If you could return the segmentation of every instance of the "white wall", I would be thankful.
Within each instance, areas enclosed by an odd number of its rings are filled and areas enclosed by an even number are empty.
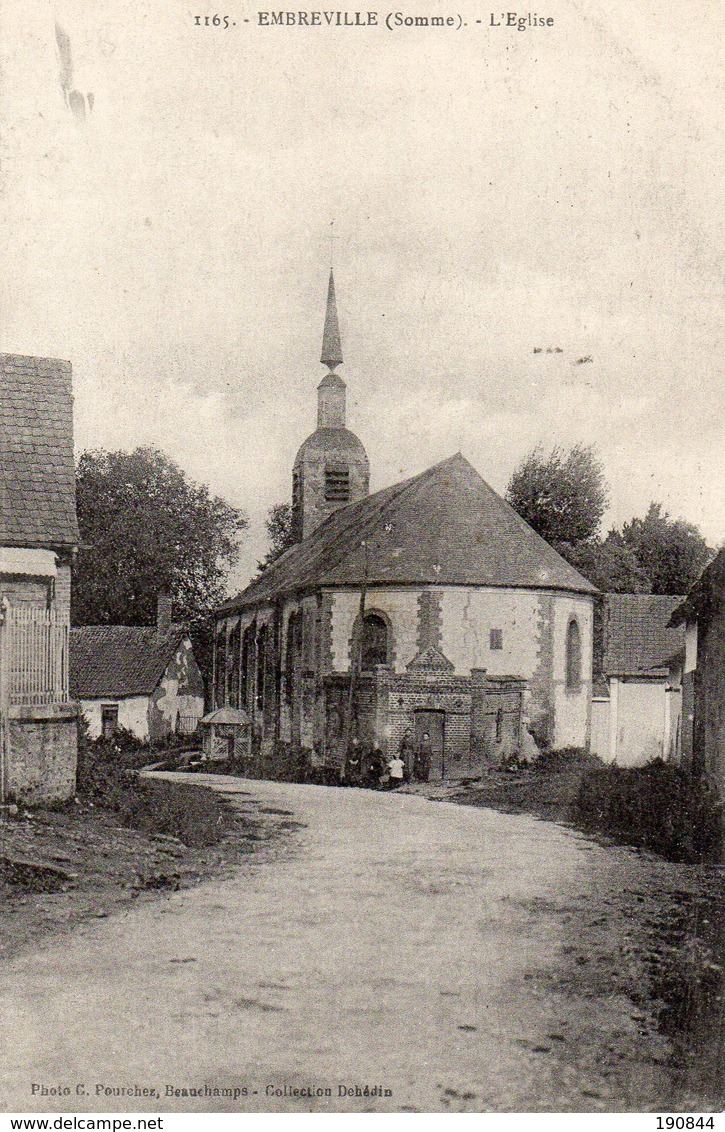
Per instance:
[[[454,665],[456,674],[468,675],[472,668],[482,668],[492,675],[518,675],[530,680],[537,668],[539,647],[537,622],[538,614],[538,593],[529,590],[468,588],[451,587],[442,590],[443,637],[442,651]],[[490,648],[490,633],[492,629],[501,629],[503,647],[499,650]]]
[[[606,762],[611,762],[610,741],[610,699],[598,698],[592,700],[591,733],[590,746],[591,752]]]
[[[591,599],[577,595],[557,594],[554,600],[553,635],[554,732],[553,743],[554,748],[588,745],[590,734],[590,719],[593,631],[593,604]],[[581,647],[581,686],[575,690],[566,689],[566,641],[569,622],[573,617],[579,624]]]
[[[148,723],[148,697],[130,697],[119,699],[105,698],[101,700],[81,700],[81,709],[89,724],[89,734],[91,739],[99,738],[101,731],[101,706],[106,705],[117,705],[119,709],[118,718],[119,725],[129,730],[140,739],[147,740],[149,736]]]
[[[613,691],[612,702],[610,761],[616,760],[618,766],[629,767],[641,766],[657,757],[667,758],[668,752],[665,748],[666,716],[669,706],[665,689],[666,681],[640,681],[633,679],[624,680],[612,677],[609,684]]]
[[[401,590],[371,589],[366,592],[365,612],[381,611],[388,616],[392,625],[395,651],[395,671],[404,672],[408,663],[413,660],[417,652],[417,629],[418,607],[417,600],[420,590]],[[353,590],[333,593],[332,612],[332,657],[333,669],[338,672],[348,671],[350,662],[350,641],[360,605],[360,593]]]

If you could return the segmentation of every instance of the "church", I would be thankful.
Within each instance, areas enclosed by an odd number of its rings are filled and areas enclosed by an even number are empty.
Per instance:
[[[275,778],[313,768],[340,769],[353,738],[390,756],[408,730],[416,742],[427,732],[433,751],[432,777],[472,777],[516,752],[531,757],[545,748],[588,747],[590,732],[594,587],[528,526],[459,453],[406,480],[369,494],[369,461],[362,441],[346,426],[346,383],[337,371],[343,360],[332,271],[329,280],[321,360],[327,371],[317,389],[317,429],[301,444],[292,469],[292,524],[294,545],[216,613],[212,706],[242,709],[252,722],[248,771]]]

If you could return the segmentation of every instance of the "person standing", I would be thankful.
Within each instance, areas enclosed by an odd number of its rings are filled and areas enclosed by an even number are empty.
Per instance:
[[[415,755],[415,778],[419,781],[424,782],[428,782],[430,774],[433,752],[429,732],[424,732],[422,736]]]
[[[413,778],[415,761],[415,746],[411,729],[407,728],[404,733],[399,750],[399,755],[404,765],[404,780],[409,781]]]
[[[345,771],[345,778],[349,786],[360,786],[362,771],[360,746],[358,737],[354,737],[351,741],[347,756]]]

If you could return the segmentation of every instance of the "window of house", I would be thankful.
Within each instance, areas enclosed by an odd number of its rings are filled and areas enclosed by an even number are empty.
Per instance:
[[[112,739],[118,729],[118,722],[119,708],[117,704],[111,705],[101,705],[101,733],[103,739]]]
[[[348,502],[350,498],[350,481],[349,466],[342,464],[327,465],[325,469],[325,501],[330,502]]]
[[[567,628],[566,645],[566,686],[568,690],[577,690],[581,683],[581,635],[577,620],[571,620]]]
[[[501,650],[503,647],[503,631],[499,628],[490,629],[490,650]]]
[[[388,625],[381,616],[372,613],[366,615],[363,622],[361,649],[361,666],[363,670],[368,670],[379,664],[386,664],[388,660]]]

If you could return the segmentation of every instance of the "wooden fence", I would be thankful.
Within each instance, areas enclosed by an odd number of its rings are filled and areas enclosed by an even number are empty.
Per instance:
[[[0,671],[4,685],[2,699],[6,705],[44,705],[67,702],[69,698],[69,628],[67,623],[59,619],[54,612],[28,605],[6,607],[3,623],[0,629],[0,652],[2,656]]]

